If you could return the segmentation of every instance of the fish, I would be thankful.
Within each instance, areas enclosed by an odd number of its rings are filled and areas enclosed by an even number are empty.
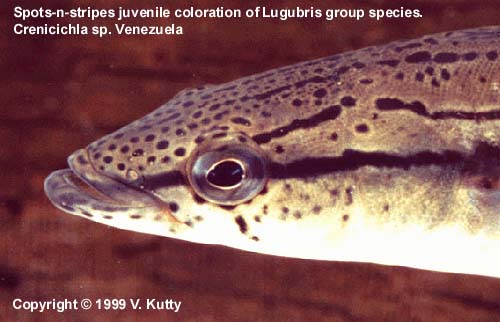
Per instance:
[[[369,47],[275,69],[222,84],[201,86],[183,90],[153,112],[71,154],[68,158],[69,168],[55,171],[45,179],[44,189],[51,202],[64,212],[121,229],[205,244],[221,245],[256,253],[313,260],[364,262],[444,272],[500,277],[500,67],[498,55],[500,48],[500,25],[436,34]]]

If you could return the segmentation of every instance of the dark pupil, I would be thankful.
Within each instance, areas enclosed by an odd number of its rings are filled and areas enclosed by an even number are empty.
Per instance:
[[[230,187],[238,184],[242,181],[244,171],[240,164],[236,162],[232,161],[223,161],[215,166],[207,175],[207,180],[212,184],[216,186],[225,187]]]

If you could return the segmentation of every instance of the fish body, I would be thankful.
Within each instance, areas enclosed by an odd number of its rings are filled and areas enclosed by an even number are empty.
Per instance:
[[[500,74],[500,27],[495,26],[439,34],[362,49],[276,69],[223,84],[184,90],[153,112],[73,153],[68,159],[70,168],[54,172],[45,180],[45,191],[54,205],[68,213],[119,228],[202,243],[218,244],[266,254],[312,259],[369,262],[434,270],[500,277]]]

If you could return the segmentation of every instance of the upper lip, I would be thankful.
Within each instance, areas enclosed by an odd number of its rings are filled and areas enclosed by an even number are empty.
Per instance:
[[[101,204],[114,205],[122,207],[151,207],[160,206],[161,202],[148,191],[142,190],[122,182],[105,174],[98,172],[93,166],[89,160],[87,151],[83,148],[74,152],[68,159],[69,169],[60,170],[52,173],[45,181],[45,189],[52,202],[58,206],[64,208],[65,204],[69,204],[68,197],[73,205],[78,204],[82,200],[93,202],[95,204]]]
[[[81,180],[104,196],[118,203],[139,207],[150,206],[159,202],[152,194],[147,191],[123,182],[104,173],[97,171],[90,160],[87,149],[81,149],[74,152],[68,159],[68,163],[71,169],[78,177]],[[82,166],[76,161],[79,156],[83,156],[88,161],[88,165]]]

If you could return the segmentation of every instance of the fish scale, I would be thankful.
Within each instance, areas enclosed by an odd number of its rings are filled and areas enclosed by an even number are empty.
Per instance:
[[[499,71],[500,26],[444,33],[362,49],[276,69],[223,84],[184,90],[155,111],[74,153],[68,159],[70,169],[56,171],[45,180],[45,189],[52,202],[63,211],[123,229],[203,243],[218,244],[266,254],[313,259],[359,261],[451,272],[500,276],[500,261],[494,259],[500,240],[499,206],[500,140]]]

